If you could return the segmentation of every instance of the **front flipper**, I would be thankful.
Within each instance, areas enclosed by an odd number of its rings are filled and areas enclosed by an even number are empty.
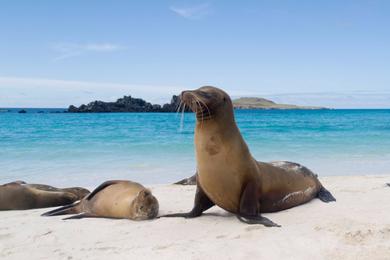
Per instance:
[[[202,189],[198,183],[197,185],[196,193],[195,197],[193,209],[190,212],[186,213],[181,213],[169,214],[161,216],[159,217],[175,217],[194,218],[200,216],[203,212],[215,205],[207,196]]]
[[[265,217],[259,216],[244,216],[238,215],[237,218],[241,221],[248,224],[261,224],[267,227],[282,227],[269,219]]]
[[[261,224],[268,227],[279,227],[281,226],[273,222],[267,218],[261,216],[259,212],[260,205],[259,201],[258,192],[258,185],[254,182],[249,182],[245,187],[240,199],[240,208],[238,213],[237,218],[241,221],[248,224]]]

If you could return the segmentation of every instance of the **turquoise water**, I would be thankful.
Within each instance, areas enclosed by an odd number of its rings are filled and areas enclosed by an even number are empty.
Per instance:
[[[0,113],[0,183],[18,179],[61,186],[68,185],[78,185],[93,186],[107,179],[132,179],[146,184],[159,183],[168,183],[193,174],[195,167],[193,141],[194,117],[192,113],[185,114],[183,130],[180,126],[181,115],[172,113],[134,113],[100,114],[36,113],[29,112],[25,114],[11,113]],[[295,161],[306,165],[321,176],[337,175],[390,174],[390,110],[289,110],[285,111],[273,110],[241,110],[236,112],[237,123],[255,158],[262,161],[281,160]]]

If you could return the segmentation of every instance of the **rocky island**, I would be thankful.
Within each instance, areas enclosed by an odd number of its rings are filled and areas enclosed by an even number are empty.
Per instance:
[[[68,113],[91,113],[122,112],[176,112],[180,103],[180,99],[177,95],[173,95],[171,102],[163,105],[156,104],[152,104],[142,99],[138,98],[134,98],[130,96],[125,96],[122,98],[120,98],[115,102],[94,101],[89,103],[86,105],[82,104],[79,108],[72,105],[68,108]],[[189,108],[186,108],[186,112],[190,112]]]
[[[87,104],[88,105],[82,104],[81,106],[77,107],[73,105],[69,106],[67,112],[72,113],[97,113],[120,112],[176,112],[180,103],[180,97],[174,94],[170,102],[163,105],[153,104],[140,98],[134,98],[130,96],[125,96],[114,102],[94,101]],[[233,105],[235,109],[327,109],[323,107],[307,106],[301,106],[285,104],[278,104],[268,99],[253,97],[244,97],[233,100]],[[190,112],[190,108],[186,107],[185,112]]]
[[[234,99],[233,101],[233,105],[235,109],[289,109],[306,109],[310,110],[321,109],[328,109],[324,107],[310,106],[300,106],[288,104],[279,104],[272,101],[264,98],[252,97],[241,97],[243,98]]]

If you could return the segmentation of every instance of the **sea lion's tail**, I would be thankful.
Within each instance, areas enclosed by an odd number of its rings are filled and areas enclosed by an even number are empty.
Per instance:
[[[80,201],[78,201],[72,204],[66,205],[62,207],[46,212],[41,215],[42,216],[53,216],[71,214],[76,214],[80,213]]]
[[[336,201],[335,197],[325,188],[322,186],[319,191],[317,195],[318,198],[322,201],[327,203],[329,202]]]

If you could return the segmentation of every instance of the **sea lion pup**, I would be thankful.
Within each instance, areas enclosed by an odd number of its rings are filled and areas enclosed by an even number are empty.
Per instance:
[[[42,214],[42,216],[50,216],[70,214],[79,214],[77,215],[66,219],[77,219],[87,217],[126,218],[124,219],[143,220],[155,218],[158,214],[159,206],[157,199],[153,196],[151,192],[139,183],[128,181],[113,180],[105,182],[99,186],[90,194],[80,201]]]
[[[0,185],[0,210],[22,210],[40,208],[60,206],[69,204],[81,199],[90,193],[88,190],[79,187],[67,188],[62,189],[42,184],[28,184],[22,181],[16,181],[6,184]]]
[[[198,174],[197,179],[197,187],[193,209],[187,213],[168,214],[162,217],[180,217],[191,218],[200,216],[204,211],[216,205],[236,215],[242,221],[249,224],[262,224],[266,226],[279,226],[259,213],[281,211],[305,203],[316,197],[326,202],[335,200],[333,196],[323,187],[315,175],[308,169],[298,164],[287,162],[264,163],[256,161],[252,156],[235,122],[232,102],[228,94],[220,89],[213,87],[203,87],[192,91],[183,91],[180,99],[196,113],[195,145]]]

